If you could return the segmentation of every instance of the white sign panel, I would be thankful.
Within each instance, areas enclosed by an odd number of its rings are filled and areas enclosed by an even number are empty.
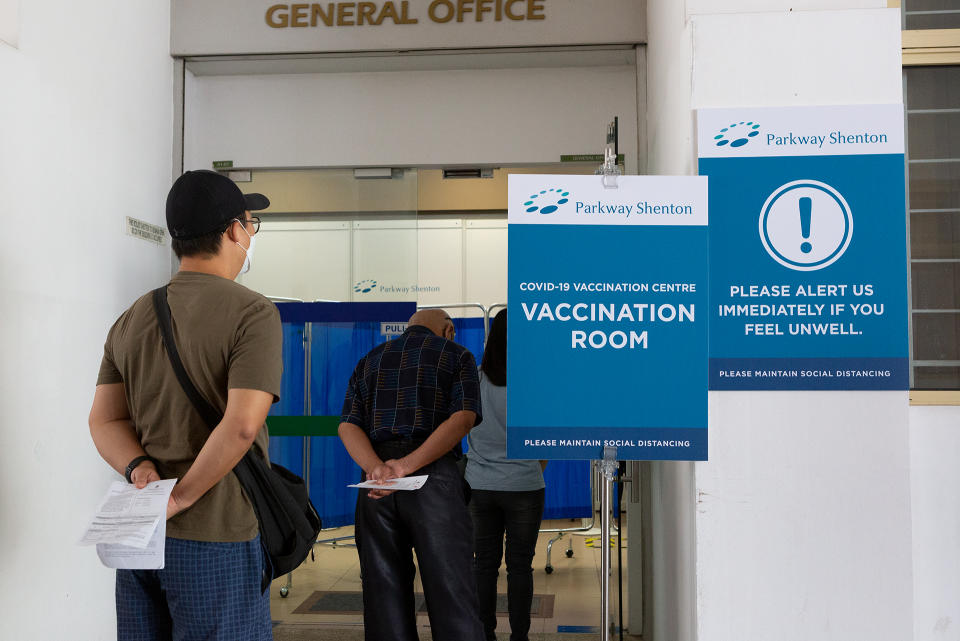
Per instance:
[[[825,107],[812,112],[809,107],[781,107],[714,109],[697,111],[697,122],[700,158],[761,157],[783,157],[874,154],[903,154],[904,147],[903,106],[898,104],[865,106],[859,105]]]
[[[516,174],[509,177],[510,201],[507,224],[585,225],[630,225],[697,226],[707,225],[707,181],[683,176],[638,176],[620,177],[620,183],[629,185],[630,189],[604,189],[599,176],[569,175],[534,175]]]

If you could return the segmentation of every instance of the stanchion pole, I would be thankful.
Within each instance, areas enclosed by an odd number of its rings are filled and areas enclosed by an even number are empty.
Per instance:
[[[601,631],[601,641],[610,641],[610,580],[611,560],[609,543],[610,539],[610,523],[612,486],[617,470],[616,447],[607,447],[603,448],[603,459],[601,463],[601,483],[602,487],[601,500],[601,593],[602,602]]]
[[[312,416],[311,386],[312,350],[312,322],[306,322],[304,328],[304,416]],[[311,451],[311,441],[309,435],[303,436],[303,477],[308,496],[310,491],[310,473]]]

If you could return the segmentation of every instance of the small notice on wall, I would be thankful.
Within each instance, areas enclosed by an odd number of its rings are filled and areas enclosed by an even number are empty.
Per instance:
[[[164,227],[156,225],[128,216],[126,218],[126,234],[163,246],[166,242],[167,231]]]
[[[0,0],[0,41],[4,42],[17,49],[19,45],[20,18],[19,15],[19,0]]]

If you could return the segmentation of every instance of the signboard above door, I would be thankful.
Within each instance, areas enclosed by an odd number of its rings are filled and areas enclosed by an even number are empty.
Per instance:
[[[334,2],[275,4],[266,9],[265,20],[270,27],[280,28],[375,26],[394,24],[418,24],[423,18],[441,24],[452,22],[500,22],[506,20],[518,21],[547,19],[543,0],[431,0],[425,15],[411,13],[411,2],[407,0],[386,0],[382,2]]]
[[[450,49],[526,46],[559,46],[601,44],[637,44],[645,41],[645,2],[634,0],[605,0],[603,12],[596,10],[595,4],[578,0],[379,0],[368,2],[277,3],[269,0],[172,0],[171,53],[175,56],[228,55]]]

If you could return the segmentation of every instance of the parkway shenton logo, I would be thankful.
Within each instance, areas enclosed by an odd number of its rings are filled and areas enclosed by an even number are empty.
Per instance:
[[[543,190],[530,196],[523,204],[527,213],[539,212],[541,214],[551,214],[558,210],[560,205],[566,204],[569,199],[569,192],[561,188],[552,188]]]
[[[367,279],[358,282],[355,286],[354,291],[357,293],[367,293],[373,290],[377,285],[377,281],[371,279]]]
[[[759,133],[759,124],[751,121],[747,122],[742,121],[723,128],[714,138],[718,147],[729,145],[731,147],[739,147],[748,143],[750,138],[756,137]]]

